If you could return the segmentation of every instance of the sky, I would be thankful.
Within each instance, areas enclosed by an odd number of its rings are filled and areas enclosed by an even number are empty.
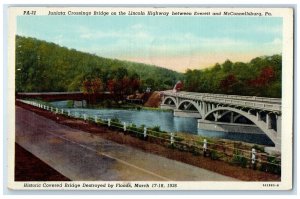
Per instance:
[[[212,17],[186,16],[184,17],[172,16],[101,16],[19,16],[17,22],[17,34],[23,36],[32,37],[55,43],[63,46],[109,58],[139,62],[156,65],[181,72],[185,72],[188,69],[201,69],[212,66],[216,63],[222,63],[227,59],[234,61],[242,61],[247,62],[258,56],[278,54],[282,54],[282,18],[276,17]]]

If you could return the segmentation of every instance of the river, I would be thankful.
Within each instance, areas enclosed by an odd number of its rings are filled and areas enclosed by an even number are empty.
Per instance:
[[[113,118],[118,118],[121,122],[132,123],[138,126],[144,125],[150,127],[159,126],[161,130],[169,132],[180,132],[194,134],[203,136],[234,140],[247,142],[252,143],[272,146],[273,144],[271,140],[267,136],[263,134],[254,134],[236,133],[228,132],[210,131],[204,130],[197,128],[197,120],[194,118],[174,117],[172,112],[167,111],[151,110],[139,110],[117,109],[110,109],[106,108],[102,109],[76,108],[67,108],[67,101],[61,101],[59,102],[52,102],[51,104],[56,107],[60,108],[64,108],[66,110],[70,110],[73,114],[76,112],[82,115],[85,114],[92,116],[96,115],[100,118],[104,119]]]

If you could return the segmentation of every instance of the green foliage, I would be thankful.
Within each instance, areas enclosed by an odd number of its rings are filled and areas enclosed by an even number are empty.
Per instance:
[[[174,140],[178,142],[180,142],[184,140],[184,138],[180,137],[174,137]]]
[[[140,126],[140,130],[141,128],[142,130],[147,126],[143,124]]]
[[[143,90],[147,87],[151,87],[152,90],[160,90],[172,88],[177,81],[183,78],[183,74],[157,66],[105,58],[92,54],[81,52],[63,47],[56,44],[31,38],[16,36],[16,92],[36,92],[59,91],[81,91],[87,88],[83,83],[85,81],[89,82],[99,78],[98,83],[96,87],[104,91],[109,91],[109,86],[108,82],[112,81],[110,85],[112,89],[126,93],[132,93],[137,90]],[[128,90],[124,90],[125,85],[131,82],[132,86]]]
[[[213,160],[218,160],[222,157],[221,156],[217,151],[213,150],[211,150],[210,153],[210,158]]]
[[[267,159],[267,163],[262,163],[259,169],[262,171],[264,171],[276,174],[281,174],[281,170],[280,161],[278,160],[274,157],[268,157]]]
[[[121,124],[121,121],[116,117],[112,118],[111,121],[112,123]]]
[[[66,107],[67,105],[67,108],[73,108],[73,100],[68,100],[67,103]]]
[[[160,132],[160,126],[155,126],[151,128],[153,131]]]
[[[242,155],[238,150],[236,150],[233,156],[232,163],[235,164],[236,164],[244,168],[247,167],[248,162],[247,158]]]
[[[253,147],[251,148],[253,148],[260,152],[265,152],[264,147],[265,146],[253,145]]]
[[[185,74],[185,90],[194,92],[231,94],[236,95],[243,95],[281,98],[281,82],[282,60],[282,55],[274,55],[272,56],[265,56],[252,59],[249,63],[237,62],[233,63],[229,60],[227,60],[222,64],[215,64],[212,68],[201,70],[192,70],[188,69]]]

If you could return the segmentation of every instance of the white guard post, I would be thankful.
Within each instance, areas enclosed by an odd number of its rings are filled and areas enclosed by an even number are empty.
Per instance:
[[[126,124],[127,123],[123,122],[123,130],[126,131]]]
[[[147,129],[148,128],[144,127],[144,133],[143,131],[144,139],[147,135]]]
[[[170,139],[171,144],[174,144],[174,133],[172,131]]]
[[[255,164],[256,160],[256,151],[253,147],[252,149],[251,156],[251,163],[254,164]]]
[[[203,151],[206,152],[207,150],[207,141],[208,140],[204,139],[203,144]]]

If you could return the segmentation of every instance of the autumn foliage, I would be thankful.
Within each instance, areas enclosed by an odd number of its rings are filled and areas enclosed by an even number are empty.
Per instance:
[[[188,69],[185,74],[185,88],[187,91],[207,93],[215,93],[235,95],[245,95],[269,97],[281,97],[281,87],[282,55],[275,55],[271,56],[265,56],[252,59],[249,63],[237,62],[233,63],[227,59],[223,64],[216,64],[210,68],[199,70],[192,70]]]
[[[94,78],[96,79],[84,80],[83,83],[83,87],[84,93],[92,94],[99,93],[101,91],[102,87],[102,82],[100,78]]]
[[[135,78],[130,78],[126,76],[119,80],[117,79],[112,79],[108,80],[107,85],[109,92],[116,94],[131,94],[139,90],[141,85],[141,83],[139,79]]]
[[[222,81],[221,79],[220,86],[224,91],[228,92],[234,85],[235,84],[237,83],[237,80],[235,76],[236,75],[230,74],[224,79]]]
[[[264,68],[263,68],[259,76],[254,79],[248,81],[249,85],[249,86],[256,87],[258,87],[257,88],[266,86],[272,82],[274,80],[275,76],[275,72],[273,68],[269,66]]]

